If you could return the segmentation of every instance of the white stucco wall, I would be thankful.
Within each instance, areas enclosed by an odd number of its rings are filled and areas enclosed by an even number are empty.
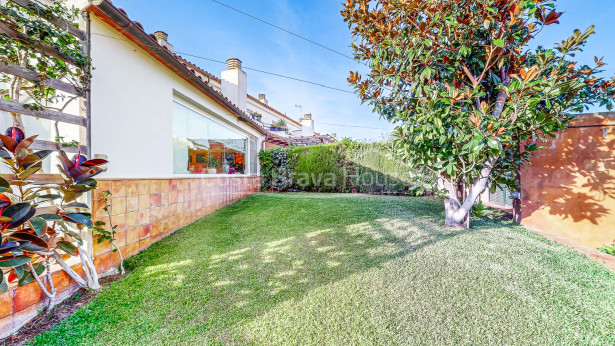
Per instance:
[[[92,81],[92,154],[106,154],[110,162],[107,172],[100,178],[155,178],[194,177],[194,175],[178,175],[173,173],[172,108],[174,97],[181,95],[217,115],[225,126],[257,138],[259,147],[264,137],[251,127],[191,85],[98,18],[92,17],[92,59],[94,67]],[[109,38],[101,35],[111,36],[119,39]]]

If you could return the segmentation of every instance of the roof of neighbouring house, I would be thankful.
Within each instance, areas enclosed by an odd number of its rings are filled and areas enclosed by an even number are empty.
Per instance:
[[[290,146],[308,146],[322,144],[327,144],[336,142],[336,139],[329,135],[317,135],[305,137],[283,137],[273,134],[269,134],[266,139],[266,142],[285,147]]]
[[[259,105],[275,113],[279,116],[297,125],[297,126],[301,126],[301,124],[297,121],[291,118],[272,107],[262,102],[253,96],[248,94],[248,99],[252,99],[251,100],[259,103]]]
[[[210,85],[202,77],[197,75],[196,71],[211,79],[217,79],[216,77],[196,66],[180,56],[169,51],[166,47],[160,46],[154,36],[146,33],[140,23],[130,19],[124,10],[116,7],[108,0],[104,0],[98,5],[90,4],[86,10],[100,18],[113,27],[126,37],[164,65],[208,96],[217,103],[231,112],[241,121],[245,122],[263,134],[268,134],[269,132],[247,114],[240,109],[232,102],[221,93],[217,91]]]

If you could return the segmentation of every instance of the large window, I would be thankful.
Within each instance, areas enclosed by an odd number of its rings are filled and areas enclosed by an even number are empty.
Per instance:
[[[246,169],[247,136],[234,131],[174,101],[173,110],[173,169],[175,174],[244,174]]]

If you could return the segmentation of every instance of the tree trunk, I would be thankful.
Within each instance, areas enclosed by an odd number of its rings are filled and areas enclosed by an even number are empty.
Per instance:
[[[453,199],[448,198],[444,200],[445,206],[445,226],[453,228],[463,228],[464,218],[459,219],[455,217],[459,210],[461,206],[458,201]]]
[[[466,218],[471,211],[471,209],[482,192],[486,189],[489,177],[497,159],[493,158],[485,162],[485,164],[480,173],[480,177],[476,179],[470,188],[462,194],[460,198],[454,197],[457,196],[457,191],[451,190],[456,187],[452,184],[447,188],[449,191],[449,198],[445,199],[445,224],[447,227],[458,228],[463,228]],[[464,197],[466,198],[461,202],[457,199],[461,199]]]

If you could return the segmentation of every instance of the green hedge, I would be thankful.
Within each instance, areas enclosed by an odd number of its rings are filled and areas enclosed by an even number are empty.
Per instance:
[[[281,190],[330,192],[353,192],[400,194],[415,194],[423,191],[420,181],[431,180],[428,176],[414,171],[410,167],[396,159],[392,158],[386,143],[359,143],[346,140],[338,143],[303,147],[294,147],[263,150],[259,154],[261,166],[262,190],[274,189]]]

